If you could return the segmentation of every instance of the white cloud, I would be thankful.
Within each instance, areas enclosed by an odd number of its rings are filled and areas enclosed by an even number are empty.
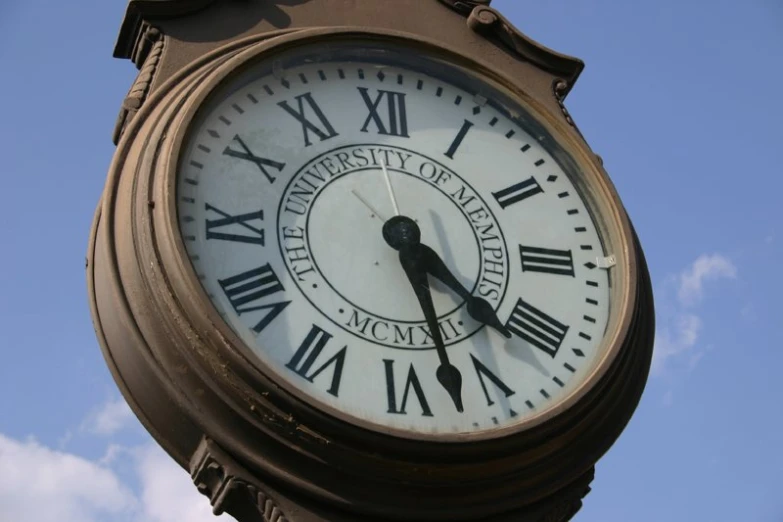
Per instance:
[[[110,444],[100,461],[94,462],[73,454],[47,448],[34,440],[18,441],[0,434],[0,520],[11,522],[227,522],[235,520],[227,515],[214,517],[208,499],[197,491],[186,471],[181,468],[153,442],[132,449]],[[129,464],[136,476],[139,492],[134,492],[132,487],[121,479],[117,467]]]
[[[222,521],[227,522],[234,519],[227,516],[215,517],[208,499],[199,493],[190,478],[189,474],[181,468],[161,449],[156,445],[151,444],[136,451],[138,473],[143,488],[140,495],[143,508],[143,515],[138,522],[211,522]]]
[[[113,520],[120,520],[119,516],[135,509],[135,498],[130,489],[123,485],[112,470],[74,455],[50,449],[33,440],[21,442],[0,435],[0,520],[12,522],[32,521],[39,522],[95,522],[110,514]]]
[[[86,419],[82,427],[91,433],[102,435],[113,435],[125,427],[135,419],[134,414],[123,398],[120,397],[115,400],[109,400],[97,411]]]
[[[704,355],[706,349],[698,344],[703,327],[699,306],[704,294],[705,283],[722,279],[733,279],[737,277],[737,268],[729,259],[719,254],[705,255],[700,256],[687,268],[675,277],[667,279],[668,283],[676,283],[676,300],[668,299],[663,291],[656,302],[658,327],[657,325],[652,367],[654,373],[661,373],[667,365],[679,360],[687,361],[687,369],[693,369]]]
[[[732,262],[723,256],[718,254],[711,255],[702,255],[696,259],[689,269],[682,272],[679,277],[679,281],[678,298],[681,305],[686,306],[693,306],[701,301],[703,294],[703,285],[705,281],[723,278],[735,278],[737,273],[736,268]]]
[[[678,316],[667,324],[657,328],[653,360],[653,370],[658,371],[662,370],[668,360],[693,350],[696,344],[702,327],[702,320],[697,316],[688,314]]]

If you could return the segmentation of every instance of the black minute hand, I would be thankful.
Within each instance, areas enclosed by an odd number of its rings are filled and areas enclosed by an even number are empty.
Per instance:
[[[436,372],[437,379],[449,394],[459,412],[463,412],[463,405],[461,396],[462,378],[460,371],[450,363],[439,327],[427,277],[427,253],[420,241],[420,232],[417,224],[410,218],[403,216],[394,216],[384,224],[383,231],[384,238],[389,245],[399,251],[399,258],[402,266],[420,304],[433,339],[440,362]]]

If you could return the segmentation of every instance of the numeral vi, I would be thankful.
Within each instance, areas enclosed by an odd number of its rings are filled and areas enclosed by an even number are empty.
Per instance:
[[[398,402],[395,383],[394,366],[394,360],[383,360],[385,367],[387,389],[388,409],[388,413],[395,414],[407,414],[406,410],[411,389],[416,396],[422,411],[422,416],[433,416],[432,412],[425,396],[419,379],[412,364],[410,366],[407,375],[401,401]]]

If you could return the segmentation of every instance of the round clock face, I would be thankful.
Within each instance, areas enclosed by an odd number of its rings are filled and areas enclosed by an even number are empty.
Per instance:
[[[176,193],[180,231],[194,269],[215,308],[261,362],[260,368],[303,399],[341,418],[369,427],[417,437],[471,433],[489,436],[499,428],[519,424],[558,405],[584,383],[606,351],[604,340],[610,316],[610,249],[597,228],[592,207],[566,157],[534,119],[499,90],[460,69],[415,52],[369,45],[305,48],[256,64],[213,93],[197,116],[183,146]]]

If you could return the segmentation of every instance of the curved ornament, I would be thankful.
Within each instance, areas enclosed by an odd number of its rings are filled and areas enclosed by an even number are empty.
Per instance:
[[[121,27],[114,51],[114,58],[131,58],[137,45],[137,38],[150,18],[171,18],[190,14],[203,9],[215,2],[215,0],[130,0]]]
[[[564,80],[565,86],[559,89],[559,96],[562,101],[575,83],[584,68],[584,62],[577,58],[560,53],[550,49],[527,37],[517,29],[499,12],[489,6],[491,0],[437,0],[468,18],[467,23],[472,30],[491,40],[495,40],[524,60]]]

